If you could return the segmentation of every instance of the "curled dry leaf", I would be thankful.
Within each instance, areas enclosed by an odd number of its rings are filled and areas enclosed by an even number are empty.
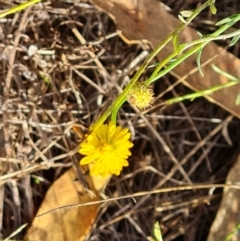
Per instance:
[[[86,178],[90,187],[93,192],[92,194],[85,190],[79,181],[76,174],[75,170],[71,168],[55,181],[48,191],[42,204],[36,216],[26,234],[23,240],[47,241],[51,241],[55,240],[60,241],[64,241],[68,240],[75,241],[80,241],[84,240],[89,236],[92,225],[97,215],[98,211],[99,205],[91,205],[79,207],[61,208],[60,207],[76,204],[80,204],[100,200],[99,192],[107,183],[109,179],[103,179],[87,177]],[[51,210],[55,211],[49,212]]]
[[[224,188],[223,196],[220,207],[211,228],[207,241],[214,241],[218,240],[225,241],[227,236],[229,241],[239,240],[239,235],[236,229],[240,222],[240,190],[227,187]],[[226,184],[235,184],[239,183],[240,171],[240,157],[239,155],[235,164],[231,169],[227,177]]]

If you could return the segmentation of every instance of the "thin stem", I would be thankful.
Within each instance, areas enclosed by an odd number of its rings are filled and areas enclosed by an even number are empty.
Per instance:
[[[231,81],[227,83],[214,86],[211,87],[211,88],[196,92],[182,96],[177,97],[170,99],[164,102],[169,105],[171,104],[180,102],[184,100],[191,99],[189,100],[194,100],[196,98],[201,97],[212,94],[217,91],[222,89],[230,87],[239,83],[240,83],[240,79],[237,80],[239,81]]]
[[[179,34],[181,30],[187,26],[200,12],[210,5],[211,5],[212,1],[210,1],[212,0],[208,1],[202,5],[197,9],[193,12],[189,18],[187,18],[186,22],[181,24],[177,29],[170,34],[171,38],[171,39],[175,36]],[[150,77],[145,82],[147,86],[154,82],[155,77],[164,66],[172,59],[181,52],[178,51],[180,50],[177,50],[169,56],[165,60],[161,61],[157,67],[155,69]],[[171,56],[172,58],[169,57]]]
[[[35,4],[41,1],[42,0],[30,0],[30,1],[23,3],[19,5],[13,7],[0,13],[0,18],[3,18],[8,15],[14,13],[18,12],[25,9],[30,6]]]
[[[144,62],[140,68],[123,91],[116,99],[112,104],[105,112],[95,123],[93,127],[92,131],[94,131],[100,127],[108,117],[115,108],[117,110],[113,112],[112,118],[114,120],[116,120],[116,115],[118,110],[126,100],[128,92],[138,80],[141,75],[143,72],[148,66],[155,56],[172,40],[174,36],[178,35],[180,31],[186,27],[200,12],[211,4],[212,4],[213,0],[208,0],[207,2],[202,5],[192,13],[190,17],[188,18],[187,19],[185,23],[181,23],[179,27],[166,37],[152,52]],[[159,71],[165,64],[160,63],[160,64],[156,69],[156,73],[160,72]]]
[[[185,53],[177,59],[172,63],[168,65],[165,69],[156,74],[155,75],[155,70],[149,79],[145,81],[146,85],[149,85],[169,72],[181,63],[186,59],[198,51],[209,43],[212,39],[213,38],[215,38],[225,31],[238,21],[240,20],[240,14],[239,14],[230,22],[227,23],[217,30],[204,40],[203,38],[203,43],[201,43],[191,49],[187,52]],[[168,60],[168,62],[164,60],[161,63],[162,66],[166,65],[169,61],[169,58],[167,58]],[[189,43],[185,44],[183,44],[183,45],[179,47],[185,49],[185,45],[186,46],[190,47]],[[202,39],[198,40],[201,42]],[[173,55],[171,56],[174,56],[174,52]]]
[[[204,44],[208,43],[212,41],[221,40],[223,40],[234,37],[235,36],[240,35],[240,30],[237,30],[237,31],[227,34],[216,36],[208,36],[201,39],[196,40],[191,42],[191,43],[184,44],[179,46],[181,52],[182,52],[188,48],[193,46],[199,44],[203,43]]]
[[[239,83],[240,83],[240,79],[239,79],[220,69],[217,66],[213,65],[212,65],[213,70],[217,73],[231,80],[230,82],[214,86],[211,87],[211,88],[196,92],[182,96],[173,98],[166,101],[165,102],[165,103],[170,105],[171,104],[181,102],[181,101],[189,99],[192,100],[196,98],[204,96],[209,95],[219,90],[230,87]]]

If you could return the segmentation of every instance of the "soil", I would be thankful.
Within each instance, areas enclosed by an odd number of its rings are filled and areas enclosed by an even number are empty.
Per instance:
[[[1,149],[1,179],[3,183],[0,190],[1,230],[1,239],[6,238],[26,223],[31,223],[50,185],[65,171],[71,166],[79,162],[80,156],[75,150],[81,139],[72,128],[77,125],[84,132],[102,114],[141,65],[141,60],[137,65],[129,67],[145,51],[151,51],[151,47],[144,44],[127,45],[118,35],[116,26],[109,16],[86,1],[75,3],[51,0],[47,2],[42,9],[34,7],[17,15],[11,15],[0,22],[0,51],[1,55],[0,74],[2,80],[0,89],[1,93],[1,127],[0,133]],[[156,99],[150,108],[144,111],[144,117],[138,113],[126,102],[118,114],[119,124],[130,126],[134,143],[129,167],[125,168],[119,177],[113,177],[106,190],[106,196],[112,197],[169,187],[169,192],[149,195],[132,199],[123,199],[106,204],[101,210],[88,240],[136,240],[147,240],[152,234],[153,227],[156,220],[160,223],[164,241],[203,241],[207,239],[210,228],[218,209],[222,195],[222,189],[207,189],[176,191],[171,190],[172,186],[213,183],[224,183],[227,175],[239,153],[240,121],[235,117],[225,125],[221,125],[231,114],[203,98],[163,107],[163,101],[175,96],[179,96],[191,92],[188,88],[180,84],[163,95],[163,91],[177,81],[170,73],[154,84],[153,88]],[[213,16],[207,11],[202,12],[190,25],[205,35],[215,29],[214,24],[223,18],[240,11],[238,1],[217,0],[216,5],[219,14]],[[196,8],[203,1],[187,0],[164,0],[169,9],[176,18],[181,10]],[[228,49],[239,58],[239,43]],[[182,174],[176,166],[175,159],[181,163],[186,175]],[[10,238],[23,239],[25,231],[23,230]],[[10,8],[11,4],[0,0],[2,9]],[[151,68],[146,70],[141,80],[145,79],[152,72]],[[228,42],[222,41],[218,45],[227,46]],[[170,149],[172,156],[165,152],[166,148]],[[76,35],[75,29],[81,34],[82,38]],[[7,48],[13,44],[13,49]]]

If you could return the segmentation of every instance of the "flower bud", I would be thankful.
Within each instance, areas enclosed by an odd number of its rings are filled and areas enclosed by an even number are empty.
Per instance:
[[[130,104],[140,109],[145,109],[151,106],[152,103],[154,99],[154,94],[152,88],[147,86],[142,82],[138,82],[132,87],[128,94],[127,99]]]

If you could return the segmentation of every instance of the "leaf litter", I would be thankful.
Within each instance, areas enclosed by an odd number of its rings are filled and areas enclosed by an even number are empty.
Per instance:
[[[142,60],[133,64],[144,51],[151,51],[150,46],[140,42],[128,46],[119,36],[119,32],[108,15],[87,2],[71,3],[52,1],[34,6],[30,11],[16,15],[15,19],[10,17],[0,24],[1,30],[1,74],[5,89],[1,89],[2,121],[1,139],[4,144],[1,157],[1,177],[2,187],[0,192],[2,201],[1,238],[5,238],[19,229],[18,233],[10,238],[22,239],[26,231],[21,231],[21,226],[32,221],[47,191],[54,181],[79,160],[76,148],[80,140],[72,130],[73,126],[78,125],[84,131],[107,107],[140,65]],[[157,100],[148,110],[144,111],[144,116],[126,103],[120,113],[119,118],[122,124],[128,124],[132,131],[135,145],[129,167],[125,169],[121,176],[112,178],[105,192],[106,197],[120,197],[127,194],[160,188],[197,183],[223,183],[229,170],[236,159],[239,147],[239,121],[231,117],[226,111],[202,98],[194,101],[190,101],[162,108],[162,100],[185,93],[189,90],[183,85],[173,86],[176,76],[168,75],[154,85],[154,90]],[[212,194],[205,190],[189,190],[149,195],[132,199],[122,199],[106,203],[100,210],[88,240],[146,240],[150,236],[156,221],[160,223],[164,240],[206,240],[207,234],[220,203],[221,190],[217,190]],[[195,6],[195,1],[179,1],[174,11],[182,10]],[[229,8],[224,8],[225,1],[220,1],[220,10],[222,14],[229,14]],[[204,15],[193,24],[198,28],[208,18]],[[226,124],[231,146],[221,131],[226,131]],[[77,179],[83,179],[81,172]],[[234,46],[233,53],[239,52]],[[168,3],[171,8],[173,3],[169,0]],[[176,161],[182,164],[180,169]]]

